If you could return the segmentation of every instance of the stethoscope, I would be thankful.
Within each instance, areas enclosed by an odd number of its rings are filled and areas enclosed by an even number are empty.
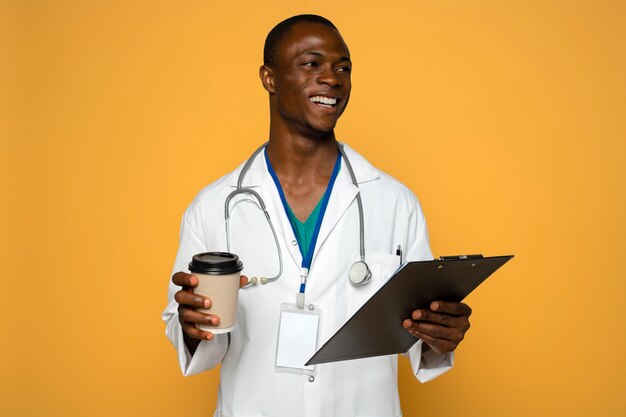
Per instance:
[[[259,193],[252,189],[242,187],[243,179],[257,155],[267,146],[268,142],[266,142],[255,151],[245,163],[239,175],[236,189],[229,194],[225,200],[225,222],[227,249],[230,253],[230,231],[229,226],[230,216],[229,207],[231,199],[237,195],[242,194],[248,194],[254,197],[257,201],[259,206],[264,213],[273,235],[279,259],[279,271],[274,277],[262,277],[257,281],[257,277],[253,277],[244,288],[256,285],[259,280],[261,284],[265,284],[278,280],[283,272],[283,261],[282,254],[276,232],[266,208],[265,204]],[[356,194],[359,216],[360,246],[360,260],[355,262],[350,268],[348,275],[350,283],[355,286],[359,286],[369,283],[371,276],[371,272],[365,260],[364,235],[364,222],[362,201],[360,191]],[[338,149],[344,161],[350,175],[353,184],[358,188],[358,184],[352,167],[341,143],[337,143]],[[304,284],[306,280],[308,274],[308,270],[300,272]]]

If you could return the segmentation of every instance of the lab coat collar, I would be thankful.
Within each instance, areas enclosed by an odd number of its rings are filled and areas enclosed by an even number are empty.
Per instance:
[[[362,156],[348,145],[343,143],[345,152],[354,171],[358,184],[364,183],[378,179],[381,173]],[[260,187],[269,177],[269,175],[265,161],[264,154],[262,150],[256,157],[243,179],[242,187],[247,188]],[[230,180],[230,185],[236,188],[239,176],[242,169],[245,164],[245,161],[233,173]],[[348,181],[351,181],[348,170],[345,166],[345,162],[342,161],[342,169],[340,172],[340,177],[347,176]]]
[[[244,177],[242,184],[243,188],[257,188],[257,192],[262,194],[270,216],[272,219],[278,235],[283,239],[283,243],[296,267],[299,269],[302,259],[299,249],[293,244],[296,240],[274,183],[267,169],[263,151],[257,155]],[[335,183],[321,227],[315,250],[315,254],[319,251],[329,235],[354,200],[359,190],[352,182],[344,161],[342,161],[342,166]],[[349,146],[344,144],[344,150],[353,168],[358,185],[379,179],[381,173],[363,157]],[[237,185],[238,177],[245,163],[233,172],[230,183],[234,189]],[[317,257],[314,255],[312,266],[313,271],[317,270],[315,266]]]

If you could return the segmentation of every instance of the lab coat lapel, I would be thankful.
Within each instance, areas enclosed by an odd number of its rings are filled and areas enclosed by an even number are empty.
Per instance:
[[[332,191],[328,205],[320,230],[315,250],[316,254],[351,204],[358,204],[354,201],[360,189],[353,184],[346,162],[342,159],[342,166]],[[378,179],[380,175],[378,170],[376,169],[360,155],[348,146],[344,144],[344,149],[357,179],[357,183],[360,184]],[[355,208],[354,215],[358,216],[358,212]]]
[[[284,247],[286,247],[292,260],[296,264],[298,271],[302,263],[302,256],[296,243],[296,238],[294,235],[293,229],[286,214],[276,186],[268,173],[266,178],[263,182],[262,187],[262,194],[264,198],[270,218],[273,223],[277,233],[282,239]]]
[[[345,165],[342,165],[342,168],[333,188],[323,220],[320,229],[314,254],[314,260],[317,253],[341,218],[354,200],[359,190],[357,187],[352,184]]]
[[[266,151],[261,151],[250,166],[248,172],[244,175],[242,187],[246,188],[250,188],[258,192],[262,197],[269,215],[278,237],[281,242],[281,249],[286,248],[290,256],[284,256],[285,260],[289,258],[294,262],[298,270],[301,268],[302,258],[298,246],[293,244],[296,239],[286,214],[275,185],[267,169],[264,153]],[[244,165],[243,163],[233,176],[231,180],[231,186],[235,188],[239,174]]]

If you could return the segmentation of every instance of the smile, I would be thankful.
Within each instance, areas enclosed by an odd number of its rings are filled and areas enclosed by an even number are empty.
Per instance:
[[[309,98],[310,101],[318,105],[325,107],[330,108],[334,107],[337,103],[338,99],[337,98],[321,96],[313,96]]]

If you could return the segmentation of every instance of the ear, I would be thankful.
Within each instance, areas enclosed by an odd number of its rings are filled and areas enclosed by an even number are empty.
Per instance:
[[[259,70],[259,75],[264,88],[271,94],[275,93],[273,76],[272,69],[266,65],[262,65]]]

